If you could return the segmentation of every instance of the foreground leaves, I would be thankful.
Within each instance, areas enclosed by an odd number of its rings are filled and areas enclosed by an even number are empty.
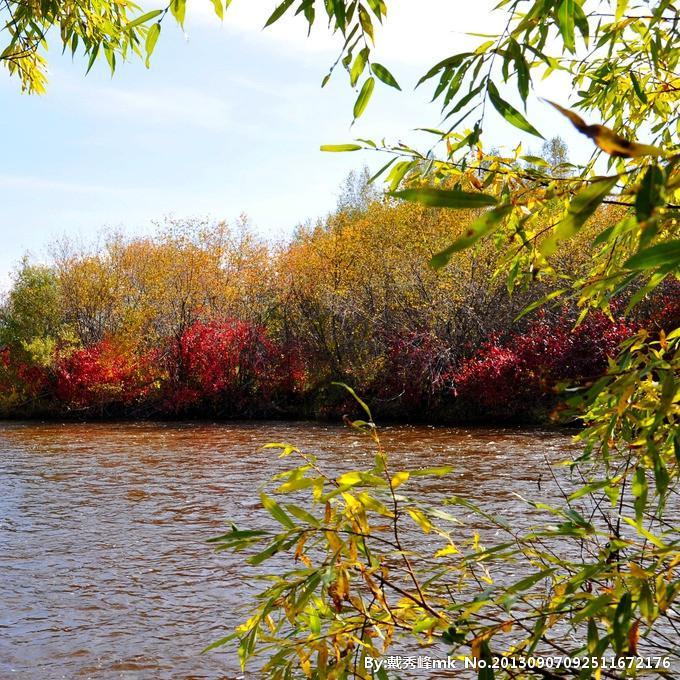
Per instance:
[[[265,583],[245,623],[207,649],[236,642],[244,669],[257,657],[266,677],[372,678],[370,670],[395,645],[406,649],[425,648],[431,657],[507,658],[533,676],[527,660],[553,654],[555,647],[572,656],[565,664],[585,656],[659,655],[658,674],[664,674],[680,659],[679,651],[664,644],[665,621],[680,596],[680,540],[654,513],[655,500],[666,492],[658,486],[648,494],[642,458],[635,468],[630,458],[621,474],[589,481],[560,506],[527,500],[527,512],[533,511],[535,528],[523,533],[501,516],[493,515],[464,497],[452,497],[444,502],[465,511],[457,515],[429,505],[418,489],[405,490],[414,479],[445,474],[450,470],[392,471],[376,429],[353,423],[360,432],[367,433],[376,448],[375,465],[370,469],[347,472],[336,478],[325,473],[317,456],[284,444],[270,445],[300,458],[300,465],[276,476],[281,480],[306,480],[310,483],[277,491],[295,494],[295,502],[285,506],[298,520],[293,525],[277,503],[264,494],[265,506],[284,530],[233,530],[212,540],[218,549],[249,550],[257,540],[266,546],[248,560],[253,566],[276,560],[263,575]],[[634,502],[622,496],[633,475]],[[584,648],[568,644],[573,635],[584,635]],[[615,519],[617,513],[633,531],[624,533]],[[677,419],[677,404],[665,413]],[[613,677],[626,674],[619,666]],[[476,529],[482,521],[484,539]],[[640,517],[651,518],[643,527]]]

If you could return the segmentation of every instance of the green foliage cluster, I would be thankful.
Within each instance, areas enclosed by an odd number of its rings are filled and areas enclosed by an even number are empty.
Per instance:
[[[272,479],[271,488],[261,493],[261,503],[272,519],[262,530],[236,528],[211,540],[219,550],[255,551],[246,561],[254,567],[274,560],[250,618],[232,634],[209,645],[208,650],[236,641],[243,666],[254,661],[267,678],[388,678],[371,659],[381,659],[395,647],[411,655],[424,647],[437,657],[480,662],[478,677],[618,678],[646,674],[667,677],[680,661],[675,607],[680,591],[677,529],[663,520],[661,506],[669,496],[668,458],[658,459],[653,479],[634,455],[610,457],[606,473],[584,461],[567,461],[574,473],[571,481],[558,471],[553,484],[562,501],[550,504],[522,498],[532,525],[524,532],[512,520],[485,511],[483,503],[456,496],[445,498],[443,506],[424,504],[417,483],[422,476],[446,476],[452,468],[393,470],[367,406],[361,400],[368,419],[350,424],[372,440],[376,453],[373,467],[335,475],[324,470],[323,459],[288,444],[269,444],[284,457],[297,457],[300,463]],[[280,553],[286,553],[288,568],[281,568]],[[650,403],[648,413],[658,413]]]
[[[0,317],[0,346],[12,346],[22,351],[30,362],[44,365],[50,361],[63,327],[58,303],[59,297],[57,277],[50,267],[30,265],[25,259],[19,270]]]

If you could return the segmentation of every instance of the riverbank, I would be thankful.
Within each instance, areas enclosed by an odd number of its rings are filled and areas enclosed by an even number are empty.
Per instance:
[[[275,248],[223,223],[170,223],[148,238],[105,237],[96,249],[63,247],[50,265],[22,264],[0,309],[0,416],[65,419],[306,418],[333,420],[361,415],[347,393],[332,382],[347,383],[370,404],[377,421],[452,423],[506,422],[545,423],[552,417],[564,386],[588,385],[603,374],[624,341],[641,331],[655,337],[680,325],[680,282],[670,277],[626,315],[634,291],[625,289],[606,309],[592,310],[583,319],[577,301],[555,299],[549,307],[539,305],[541,297],[556,295],[555,281],[541,280],[529,288],[517,284],[512,292],[494,276],[503,259],[492,247],[457,253],[446,270],[432,270],[426,262],[475,216],[395,204],[375,196],[362,207],[338,210],[324,225],[302,230],[291,243]],[[554,264],[565,278],[577,277],[589,253],[585,228],[582,242],[566,260]],[[532,304],[541,310],[521,316]]]
[[[448,424],[498,422],[546,424],[559,416],[561,391],[565,385],[586,386],[603,374],[622,343],[644,328],[637,319],[611,318],[597,311],[578,324],[567,314],[556,318],[540,315],[521,330],[502,336],[493,336],[479,347],[459,354],[460,349],[440,344],[434,349],[432,336],[419,337],[393,348],[369,380],[356,373],[329,374],[326,367],[297,346],[278,343],[262,328],[237,319],[217,318],[193,323],[177,341],[166,341],[139,353],[110,338],[86,347],[53,349],[47,360],[37,363],[11,347],[3,349],[0,367],[0,416],[15,418],[96,419],[260,419],[264,418],[334,420],[361,415],[361,410],[342,384],[352,385],[371,406],[378,421],[415,422]],[[645,327],[659,328],[650,321]]]

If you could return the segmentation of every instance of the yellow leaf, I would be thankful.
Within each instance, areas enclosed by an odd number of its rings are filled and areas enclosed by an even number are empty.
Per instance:
[[[352,485],[357,484],[361,481],[362,477],[361,473],[357,471],[354,471],[343,474],[337,480],[338,484],[342,486],[345,485]]]
[[[649,576],[646,571],[643,570],[640,566],[635,563],[631,562],[629,565],[630,572],[634,577],[639,579],[646,580]]]
[[[397,488],[408,480],[410,476],[410,473],[406,471],[396,473],[391,480],[391,488],[395,489]]]
[[[419,525],[423,532],[427,534],[432,530],[433,526],[432,524],[425,514],[420,510],[416,508],[407,508],[407,511],[413,520]]]
[[[297,544],[294,559],[296,561],[302,558],[304,547],[308,537],[308,533],[303,533],[299,540]]]
[[[617,407],[617,412],[618,416],[622,416],[628,407],[630,398],[634,390],[634,386],[632,384],[623,392],[618,402]]]
[[[589,138],[601,149],[613,157],[632,158],[650,155],[655,156],[664,156],[664,151],[657,147],[628,140],[603,125],[597,124],[588,124],[576,113],[563,107],[556,103],[546,99],[545,101],[570,120],[576,129]]]
[[[436,558],[459,553],[458,549],[452,544],[451,544],[437,551],[434,556]]]
[[[345,570],[339,570],[337,578],[337,592],[339,596],[343,599],[348,599],[349,595],[349,581]]]

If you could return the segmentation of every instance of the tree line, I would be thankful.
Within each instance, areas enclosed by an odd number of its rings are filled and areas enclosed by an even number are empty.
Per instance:
[[[371,187],[366,170],[348,176],[334,213],[298,228],[289,242],[272,244],[255,235],[244,218],[235,224],[205,220],[166,220],[153,236],[131,237],[116,232],[102,233],[98,245],[81,246],[64,240],[53,244],[49,264],[21,263],[0,312],[2,411],[5,415],[45,415],[157,417],[338,417],[354,408],[344,391],[332,385],[335,380],[351,384],[369,400],[381,418],[451,422],[465,420],[544,420],[557,407],[556,391],[564,382],[593,379],[602,373],[621,342],[643,326],[657,331],[676,327],[679,310],[677,281],[669,279],[632,317],[622,318],[623,300],[610,317],[598,311],[576,326],[579,308],[566,302],[519,318],[523,310],[553,292],[560,277],[577,277],[587,268],[594,234],[621,218],[621,207],[604,205],[569,248],[552,257],[556,280],[509,292],[507,282],[497,274],[509,253],[490,240],[454,254],[447,268],[433,269],[427,263],[476,219],[481,210],[443,211],[392,200]]]

